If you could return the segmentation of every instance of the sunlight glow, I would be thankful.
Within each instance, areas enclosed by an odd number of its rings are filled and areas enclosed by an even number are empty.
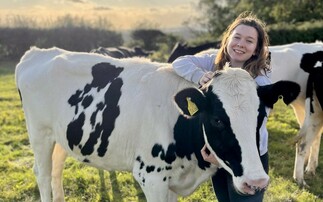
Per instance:
[[[83,20],[87,22],[97,21],[100,18],[109,21],[113,28],[117,30],[132,29],[142,22],[150,22],[159,26],[159,28],[170,28],[182,26],[183,22],[196,15],[196,7],[194,7],[192,3],[181,4],[158,6],[136,6],[126,7],[121,4],[127,2],[125,1],[119,0],[120,5],[111,4],[111,6],[104,4],[99,4],[89,0],[56,0],[52,1],[49,7],[49,0],[44,0],[42,4],[29,5],[21,3],[25,1],[17,0],[15,2],[17,5],[15,9],[9,7],[1,6],[2,3],[0,3],[0,24],[2,26],[17,26],[17,17],[21,24],[27,23],[22,21],[33,21],[29,24],[36,24],[45,27],[51,26],[51,22],[55,21],[59,17],[69,15]]]

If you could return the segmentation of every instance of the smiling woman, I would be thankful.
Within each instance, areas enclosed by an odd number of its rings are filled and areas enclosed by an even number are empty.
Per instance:
[[[163,28],[180,27],[184,20],[187,20],[187,13],[190,13],[190,17],[194,16],[196,12],[195,8],[198,0],[194,0],[189,2],[181,0],[174,3],[173,1],[149,1],[148,3],[145,1],[136,1],[135,5],[132,1],[103,1],[105,2],[94,0],[76,0],[46,1],[42,2],[33,0],[35,1],[17,1],[9,3],[0,2],[1,12],[0,17],[7,20],[0,21],[0,26],[17,26],[26,25],[25,23],[17,23],[16,17],[19,16],[20,21],[27,21],[23,19],[28,19],[29,23],[27,25],[41,27],[53,26],[53,19],[66,15],[70,15],[79,18],[84,23],[88,23],[90,24],[97,21],[109,21],[113,27],[117,29],[131,29],[138,25],[140,22],[145,21],[151,22],[158,25]],[[98,26],[102,26],[102,24],[97,24]]]

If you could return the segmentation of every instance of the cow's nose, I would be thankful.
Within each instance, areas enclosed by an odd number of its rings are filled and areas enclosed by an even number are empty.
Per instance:
[[[251,195],[255,194],[256,191],[260,191],[261,190],[266,189],[269,183],[269,176],[266,176],[266,177],[254,179],[252,180],[248,180],[243,184],[243,188],[242,189],[245,194],[249,194]]]

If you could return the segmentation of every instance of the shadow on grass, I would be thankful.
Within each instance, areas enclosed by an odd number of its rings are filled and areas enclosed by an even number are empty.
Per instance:
[[[109,196],[106,184],[105,183],[105,174],[103,170],[99,169],[98,168],[99,173],[100,183],[100,190],[101,196],[100,200],[101,202],[105,201],[112,202],[118,202],[122,200],[121,192],[121,188],[119,185],[117,178],[116,171],[109,171],[109,179],[111,183],[111,187],[112,197]],[[143,201],[139,199],[141,199],[145,198],[144,193],[143,193],[139,184],[135,179],[134,181],[134,187],[136,190],[138,201]]]

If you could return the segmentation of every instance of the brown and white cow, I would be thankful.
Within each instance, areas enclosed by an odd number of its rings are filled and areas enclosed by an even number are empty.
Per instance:
[[[257,88],[255,82],[246,71],[238,68],[228,68],[216,74],[216,78],[201,89],[176,75],[169,64],[157,63],[141,58],[117,59],[96,54],[71,52],[56,48],[40,49],[32,47],[22,58],[16,68],[16,81],[22,100],[30,142],[35,155],[35,164],[34,168],[42,201],[51,201],[51,192],[55,201],[64,201],[64,196],[61,175],[66,153],[86,164],[108,170],[117,170],[132,171],[134,177],[139,183],[148,201],[176,201],[177,195],[188,196],[202,183],[215,173],[219,167],[223,167],[232,175],[235,188],[242,194],[254,194],[257,190],[265,188],[268,184],[269,176],[264,172],[256,147],[256,134],[258,110],[260,106],[259,96],[267,105],[272,105],[282,94],[287,105],[299,94],[299,86],[294,83],[282,81],[271,85]],[[218,165],[211,165],[203,160],[200,151],[205,142],[211,152],[217,156]]]

